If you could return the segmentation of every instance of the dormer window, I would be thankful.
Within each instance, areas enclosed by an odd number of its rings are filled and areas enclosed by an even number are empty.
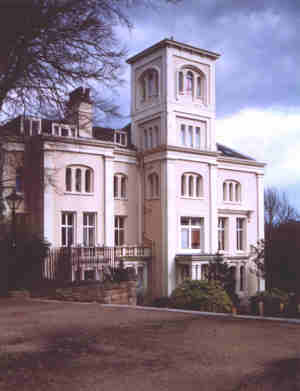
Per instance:
[[[41,119],[37,118],[26,117],[24,120],[24,125],[23,132],[25,136],[35,136],[41,134]]]
[[[52,134],[53,136],[70,137],[75,138],[77,135],[76,127],[71,125],[63,124],[52,124]]]
[[[118,131],[116,130],[114,134],[114,140],[115,144],[122,146],[127,146],[127,133],[123,131]]]

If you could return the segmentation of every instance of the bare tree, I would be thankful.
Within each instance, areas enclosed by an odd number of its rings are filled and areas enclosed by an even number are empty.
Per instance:
[[[299,214],[297,210],[291,205],[285,192],[281,191],[274,187],[270,187],[265,190],[264,198],[265,220],[265,224],[268,226],[273,227],[279,224],[287,222],[291,220],[296,220],[299,218]]]
[[[116,29],[120,24],[131,28],[131,23],[127,12],[131,8],[142,5],[155,5],[165,2],[175,3],[179,0],[1,0],[0,7],[0,112],[5,113],[6,117],[25,111],[30,114],[37,113],[41,114],[46,107],[54,109],[63,115],[64,111],[63,103],[68,91],[82,85],[89,87],[94,86],[101,89],[100,98],[93,101],[103,112],[116,113],[116,106],[103,98],[103,89],[112,88],[121,82],[120,72],[126,51],[116,35]]]
[[[258,266],[263,272],[265,276],[267,289],[273,288],[273,283],[272,270],[276,261],[275,243],[278,238],[277,230],[279,232],[281,227],[298,220],[300,216],[296,208],[292,206],[285,192],[273,187],[265,189],[264,199],[265,215],[265,239],[257,248],[256,262]],[[286,246],[286,252],[288,252],[289,243],[286,240],[282,242],[282,246]]]

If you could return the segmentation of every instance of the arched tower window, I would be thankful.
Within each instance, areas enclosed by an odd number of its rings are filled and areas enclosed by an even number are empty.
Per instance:
[[[181,178],[181,194],[183,197],[196,198],[202,198],[203,196],[203,179],[201,175],[193,173],[184,173]]]
[[[157,70],[153,68],[152,68],[145,70],[139,80],[140,96],[141,101],[146,101],[150,99],[159,95],[159,74]]]
[[[194,81],[194,76],[192,72],[190,71],[188,71],[186,75],[186,93],[189,95],[193,95]]]
[[[193,100],[198,101],[203,103],[207,101],[207,97],[205,92],[206,90],[206,77],[204,73],[199,69],[193,66],[184,66],[178,71],[177,84],[177,90],[180,95],[190,96]]]

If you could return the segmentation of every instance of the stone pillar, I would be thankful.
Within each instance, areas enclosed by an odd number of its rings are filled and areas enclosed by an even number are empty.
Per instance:
[[[217,252],[218,248],[218,228],[217,230],[218,225],[217,204],[217,167],[214,163],[209,165],[210,179],[210,210],[209,233],[209,252],[213,254]],[[207,252],[207,247],[205,249]]]
[[[114,246],[114,206],[113,183],[113,177],[114,173],[113,164],[113,158],[110,156],[105,156],[104,159],[104,233],[105,231],[104,238],[104,246]]]

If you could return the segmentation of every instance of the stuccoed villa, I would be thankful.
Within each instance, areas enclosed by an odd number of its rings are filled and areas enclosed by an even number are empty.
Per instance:
[[[3,126],[2,132],[12,135],[2,141],[2,153],[15,157],[15,163],[4,167],[3,175],[9,176],[12,172],[17,191],[23,195],[24,200],[18,212],[19,216],[47,239],[53,247],[81,246],[85,248],[118,248],[119,256],[126,254],[126,264],[135,266],[146,289],[155,297],[169,295],[179,282],[188,277],[195,279],[205,278],[208,261],[219,252],[234,267],[236,278],[236,291],[242,298],[262,289],[263,282],[253,271],[250,247],[264,237],[264,217],[263,186],[264,164],[216,142],[215,119],[215,64],[218,54],[166,39],[127,60],[131,67],[131,124],[121,129],[111,129],[93,125],[93,107],[88,90],[80,87],[69,95],[68,114],[64,122],[21,116]],[[80,270],[73,270],[70,278],[100,278],[101,270],[86,262]]]

